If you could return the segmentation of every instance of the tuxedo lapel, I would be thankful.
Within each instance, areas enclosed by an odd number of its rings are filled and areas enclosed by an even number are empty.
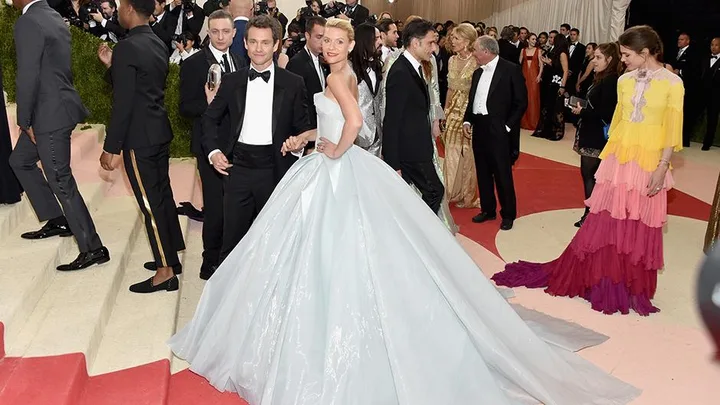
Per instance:
[[[415,70],[411,62],[402,54],[399,59],[405,66],[410,72],[411,77],[413,77],[414,82],[419,86],[423,93],[427,101],[429,101],[429,94],[427,84],[424,79],[420,77],[419,72]]]
[[[246,107],[247,96],[248,74],[248,69],[243,69],[238,73],[240,77],[239,83],[236,95],[238,105],[238,109],[240,112],[239,123],[240,121],[239,131],[243,130],[242,129],[242,123],[244,122],[244,118]],[[236,135],[240,136],[240,132]]]
[[[310,70],[310,71],[314,73],[313,77],[313,81],[317,83],[317,88],[320,88],[322,91],[322,82],[321,82],[319,77],[318,72],[312,58],[307,49],[303,49],[307,65]]]
[[[281,69],[277,66],[275,66],[275,76],[273,93],[272,116],[272,136],[275,140],[275,134],[280,113],[283,103],[285,90],[283,84],[284,84]]]
[[[492,80],[489,88],[488,95],[488,100],[490,100],[490,98],[493,94],[499,83],[504,73],[504,69],[502,67],[502,60],[499,60],[497,65],[496,65]]]
[[[469,103],[471,106],[473,105],[480,77],[481,76],[483,72],[481,68],[477,68],[475,72],[473,74],[470,91],[469,98]]]

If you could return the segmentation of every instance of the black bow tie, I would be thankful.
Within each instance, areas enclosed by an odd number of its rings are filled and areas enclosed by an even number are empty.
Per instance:
[[[718,55],[713,55],[709,58],[713,59],[717,59],[718,57]]]
[[[267,83],[268,83],[271,76],[271,72],[269,71],[265,71],[261,73],[253,69],[249,69],[249,80],[252,81],[259,77],[260,77]]]

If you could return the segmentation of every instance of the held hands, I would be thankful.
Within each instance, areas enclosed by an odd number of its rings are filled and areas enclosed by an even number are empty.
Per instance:
[[[284,157],[288,153],[296,153],[301,152],[308,143],[307,139],[303,137],[299,136],[291,136],[284,142],[281,148],[281,152]]]
[[[111,67],[113,50],[105,43],[103,43],[99,46],[98,51],[98,56],[100,60],[107,68]]]
[[[222,152],[217,152],[212,155],[210,159],[213,167],[217,172],[223,175],[227,176],[228,174],[227,170],[233,166]]]
[[[316,148],[319,152],[324,154],[331,159],[335,159],[339,158],[342,154],[338,153],[337,145],[331,142],[325,137],[321,137],[319,142]]]
[[[647,187],[648,187],[647,195],[650,197],[657,195],[662,189],[664,185],[665,178],[669,165],[667,162],[661,161],[659,165],[656,169],[651,176]]]
[[[116,155],[105,151],[103,151],[100,157],[100,164],[103,169],[107,171],[113,171],[119,164],[120,155]]]

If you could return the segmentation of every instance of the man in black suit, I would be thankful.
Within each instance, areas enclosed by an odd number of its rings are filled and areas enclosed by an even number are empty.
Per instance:
[[[568,62],[569,72],[565,87],[571,95],[576,95],[576,85],[580,77],[583,73],[583,66],[586,54],[586,46],[580,42],[580,31],[576,28],[571,28],[569,36],[569,58]],[[577,125],[578,116],[574,114],[566,114],[565,117],[566,121]]]
[[[172,50],[172,40],[177,24],[177,18],[172,14],[165,11],[165,0],[155,0],[154,10],[150,18],[149,22],[153,32],[158,36],[167,47],[170,54]]]
[[[179,288],[178,278],[173,274],[175,268],[178,273],[180,264],[177,252],[185,248],[169,177],[169,147],[173,137],[171,126],[164,105],[164,91],[169,68],[169,51],[148,25],[155,4],[155,0],[122,0],[118,12],[121,25],[129,30],[126,38],[120,41],[113,50],[103,43],[98,51],[99,58],[109,69],[107,78],[113,84],[113,104],[111,120],[108,127],[100,162],[104,170],[113,170],[119,162],[121,151],[126,173],[144,219],[147,234],[155,261],[156,275],[147,280],[130,286],[130,292],[147,293],[164,290],[173,291]]]
[[[475,224],[496,219],[496,205],[495,188],[497,187],[498,196],[501,206],[501,230],[511,230],[516,216],[516,198],[512,174],[512,152],[519,148],[519,141],[511,135],[513,128],[519,127],[521,119],[527,108],[527,91],[521,69],[516,65],[498,57],[499,49],[497,42],[489,36],[479,37],[474,46],[474,55],[480,66],[473,75],[470,96],[464,119],[463,129],[468,136],[472,135],[472,143],[476,166],[482,212],[472,219]]]
[[[322,51],[322,42],[326,21],[323,17],[315,16],[307,19],[305,33],[306,45],[302,50],[292,57],[285,68],[291,72],[303,77],[307,92],[307,98],[308,112],[310,121],[313,126],[317,126],[317,115],[314,103],[314,95],[324,91],[326,85],[327,69],[320,59]]]
[[[20,235],[25,239],[41,239],[54,236],[76,236],[80,254],[73,262],[57,267],[61,271],[78,270],[110,260],[108,250],[103,246],[87,207],[79,191],[70,166],[71,144],[71,134],[76,125],[87,117],[88,112],[73,85],[71,62],[70,31],[60,15],[44,1],[14,0],[13,5],[24,13],[15,22],[14,35],[17,63],[16,85],[17,93],[17,123],[22,133],[9,159],[9,163],[27,195],[39,220],[48,222],[39,230]],[[42,171],[37,165],[39,160],[42,165]]]
[[[504,59],[512,63],[520,65],[520,57],[521,49],[513,43],[515,35],[515,33],[512,26],[507,26],[502,29],[501,33],[501,37],[498,41],[499,51],[499,56]]]
[[[422,66],[422,61],[429,61],[433,56],[432,50],[436,42],[436,37],[431,22],[418,19],[409,23],[403,32],[404,52],[391,67],[387,77],[386,88],[386,106],[383,129],[383,153],[386,163],[398,172],[406,182],[413,184],[419,189],[425,202],[434,212],[438,213],[445,190],[433,164],[433,139],[429,114],[430,104],[428,85],[430,78],[425,75]]]
[[[711,55],[703,60],[701,80],[702,82],[702,92],[701,101],[706,112],[707,116],[707,124],[706,133],[704,138],[702,150],[707,151],[713,145],[717,128],[720,111],[720,37],[716,37],[711,42]]]
[[[673,68],[675,73],[682,78],[685,90],[683,110],[684,121],[683,122],[683,145],[689,148],[694,128],[700,116],[700,107],[698,101],[700,89],[701,61],[702,55],[691,43],[690,36],[686,33],[681,33],[678,38],[678,52],[674,59],[669,62]]]
[[[239,57],[229,50],[235,34],[233,20],[230,14],[221,10],[215,10],[208,18],[208,28],[209,44],[201,51],[191,56],[182,63],[180,71],[180,112],[183,116],[193,119],[191,149],[196,158],[202,185],[204,208],[204,217],[202,234],[203,242],[203,261],[200,271],[200,278],[206,280],[210,278],[219,264],[220,251],[222,247],[223,225],[223,176],[213,169],[207,158],[209,151],[202,148],[203,131],[202,126],[202,117],[208,106],[207,87],[206,83],[210,66],[214,64],[220,65],[224,76],[237,70],[244,65],[239,61]],[[217,131],[226,135],[230,133],[230,118],[226,115]]]
[[[368,9],[362,5],[358,4],[358,0],[346,0],[346,4],[345,11],[338,16],[338,18],[346,19],[350,21],[353,27],[356,27],[361,24],[365,23],[369,18],[370,14]]]
[[[262,209],[280,180],[302,153],[302,149],[292,154],[281,153],[284,142],[292,136],[302,135],[314,128],[309,121],[306,91],[302,78],[276,66],[273,62],[273,55],[281,44],[281,28],[278,21],[264,14],[253,18],[248,22],[245,39],[252,65],[225,76],[218,90],[210,91],[207,97],[212,100],[203,118],[203,147],[210,152],[208,157],[216,171],[226,176],[224,180],[224,232],[220,260],[224,260],[248,231],[254,219]],[[230,117],[230,131],[222,132],[217,129],[227,113]]]

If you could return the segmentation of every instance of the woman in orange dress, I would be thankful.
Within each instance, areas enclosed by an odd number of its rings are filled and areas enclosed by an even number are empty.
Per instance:
[[[543,65],[540,61],[540,49],[537,45],[537,34],[531,33],[527,41],[528,46],[522,50],[520,57],[520,61],[525,79],[528,96],[528,107],[521,121],[521,128],[524,129],[534,131],[539,121],[540,115],[540,83],[542,75]]]

